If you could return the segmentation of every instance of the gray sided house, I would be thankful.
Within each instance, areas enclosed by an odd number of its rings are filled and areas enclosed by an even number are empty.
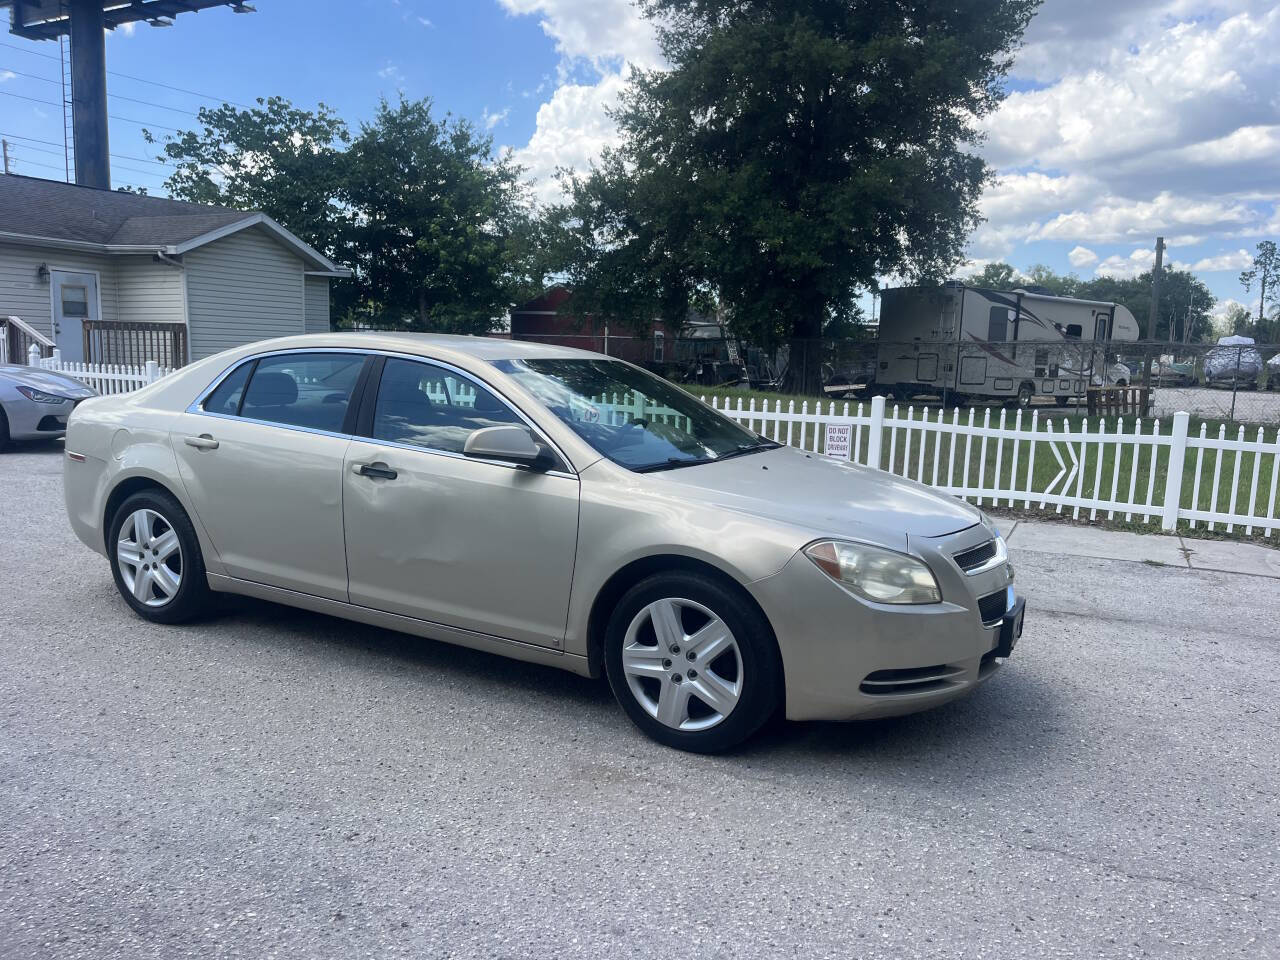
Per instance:
[[[153,358],[163,365],[178,366],[247,342],[283,335],[329,331],[329,282],[351,275],[264,214],[99,189],[15,175],[0,175],[0,317],[11,358],[26,346],[21,325],[5,323],[13,315],[60,349],[64,361],[137,364]]]

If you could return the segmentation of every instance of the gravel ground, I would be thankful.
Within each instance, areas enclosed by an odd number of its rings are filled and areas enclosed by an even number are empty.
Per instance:
[[[266,604],[233,600],[215,620],[172,629],[137,620],[115,594],[105,562],[75,541],[62,514],[59,448],[24,447],[0,457],[0,815],[0,957],[81,957],[473,957],[1250,957],[1280,956],[1279,584],[1275,579],[1013,551],[1030,610],[1016,658],[975,695],[922,716],[856,725],[780,724],[734,756],[696,758],[652,745],[631,728],[600,682]]]

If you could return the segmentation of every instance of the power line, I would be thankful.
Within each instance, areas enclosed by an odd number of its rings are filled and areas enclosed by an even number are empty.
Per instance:
[[[192,111],[151,101],[108,92],[108,97],[116,99],[167,110],[198,118],[198,114]],[[0,67],[0,73],[8,72],[18,76],[60,86],[60,81],[20,71],[15,71],[10,68]]]
[[[146,127],[151,127],[176,132],[181,132],[180,128],[118,115],[108,114],[110,119],[137,124]],[[7,91],[0,90],[0,94],[16,98],[57,107],[61,109],[63,105],[57,102],[28,96]]]
[[[156,160],[128,155],[110,154],[110,158],[139,162],[149,163],[164,166],[168,166],[168,161]],[[4,137],[16,140],[24,140],[56,147],[62,146],[55,142],[5,133]],[[27,149],[49,154],[62,155],[62,149],[51,150],[46,147],[38,147],[25,144],[16,144],[16,146],[22,146]],[[125,166],[120,169],[131,169]]]
[[[229,99],[195,91],[148,79],[114,71],[108,70],[107,74],[167,89],[219,103],[228,103],[246,109],[256,109],[256,106],[242,103]],[[7,47],[24,53],[58,62],[59,58],[48,54],[28,49],[22,46],[11,43],[0,41],[0,46]]]

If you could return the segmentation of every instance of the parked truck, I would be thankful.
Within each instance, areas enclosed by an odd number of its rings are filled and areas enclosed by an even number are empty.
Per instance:
[[[1003,292],[950,283],[942,286],[892,288],[882,292],[875,380],[876,389],[903,398],[917,394],[946,395],[947,402],[1004,400],[1028,407],[1035,397],[1050,397],[1060,403],[1084,394],[1088,386],[1110,383],[1116,342],[1137,341],[1140,328],[1130,311],[1120,304],[1050,296],[1024,289]]]

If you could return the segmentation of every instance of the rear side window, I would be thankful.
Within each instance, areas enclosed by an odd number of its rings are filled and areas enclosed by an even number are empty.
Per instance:
[[[524,425],[518,416],[492,393],[477,383],[433,364],[390,357],[386,362],[379,387],[372,430],[373,439],[410,444],[436,450],[461,453],[469,433],[482,428],[503,425]]]
[[[364,355],[326,352],[277,355],[260,358],[252,371],[239,406],[239,415],[250,419],[331,432],[341,432],[353,391],[365,359]],[[225,383],[209,397],[212,402]]]
[[[203,408],[206,412],[227,415],[237,415],[240,411],[240,403],[244,388],[254,365],[253,361],[248,361],[231,372],[204,401]]]

